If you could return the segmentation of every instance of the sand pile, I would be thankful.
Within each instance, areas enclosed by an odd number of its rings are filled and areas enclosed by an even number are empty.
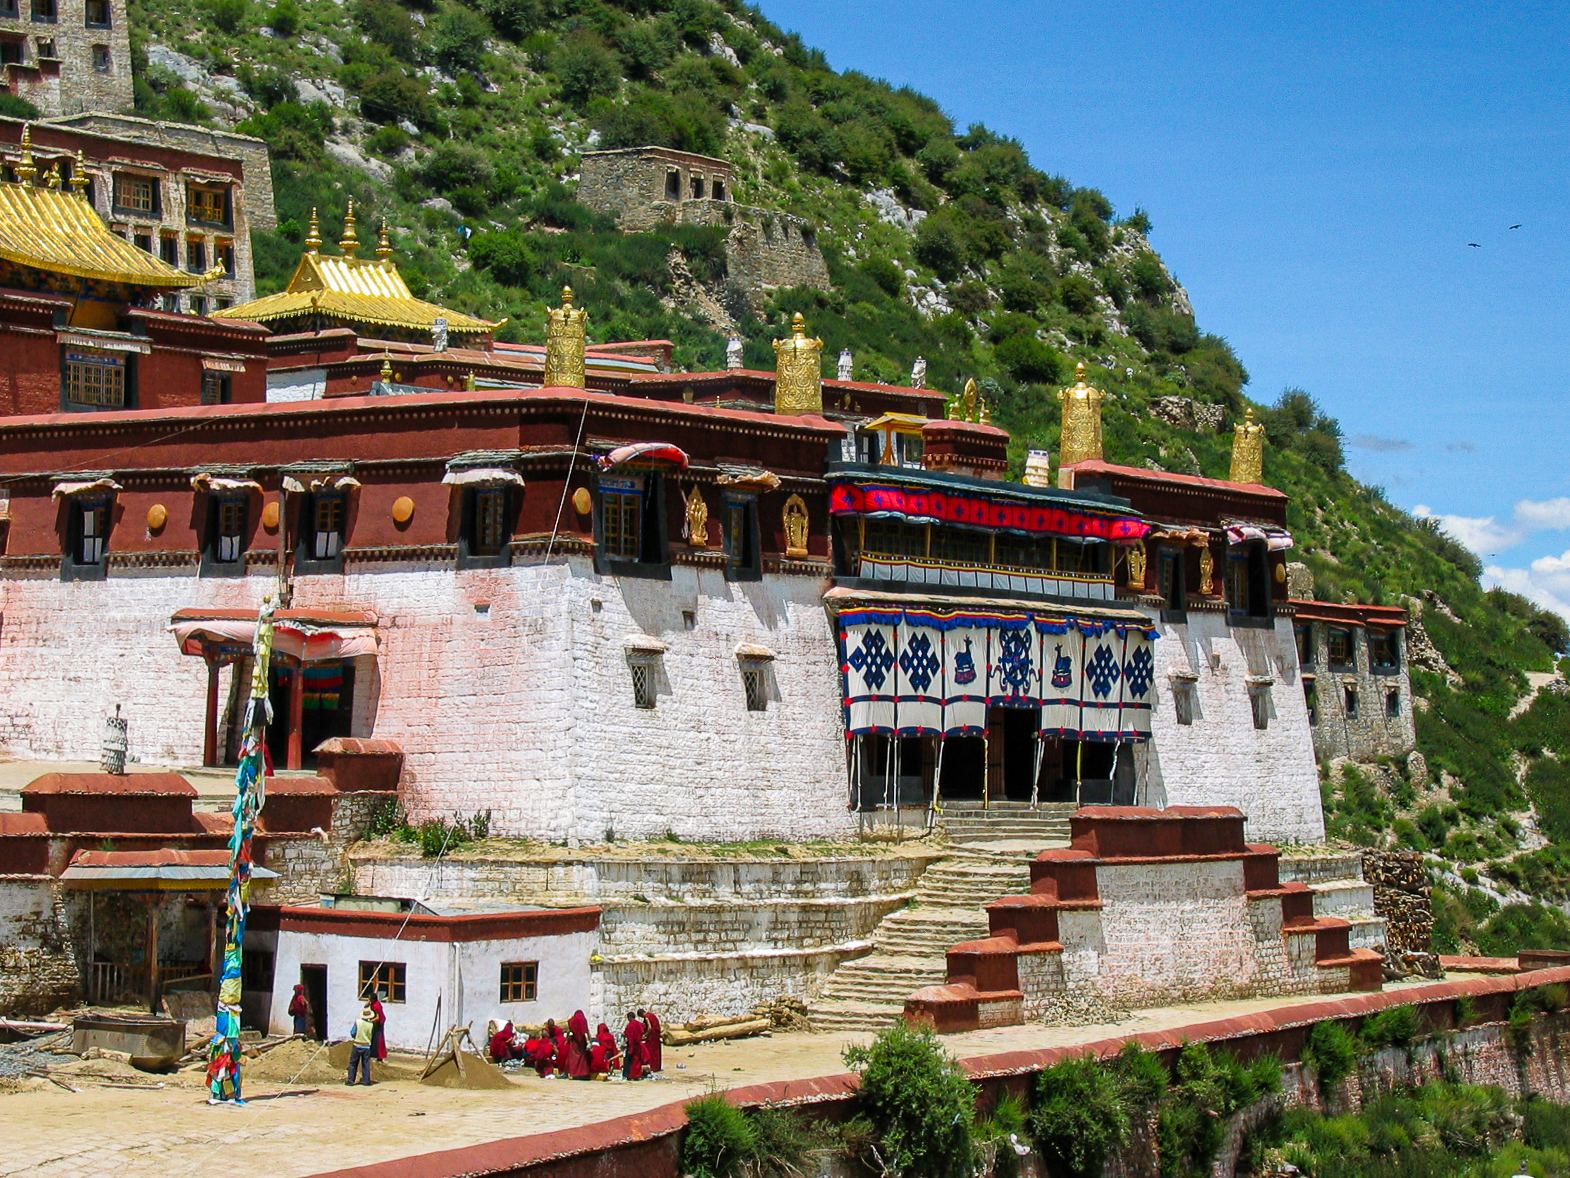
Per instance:
[[[462,1056],[462,1072],[450,1053],[430,1074],[422,1078],[421,1083],[436,1086],[477,1090],[511,1089],[515,1086],[502,1070],[494,1064],[472,1053],[464,1052]]]
[[[343,1080],[347,1071],[347,1060],[341,1065],[333,1063],[330,1054],[331,1050],[318,1042],[307,1040],[290,1040],[274,1048],[255,1059],[244,1059],[241,1070],[242,1081],[256,1081],[285,1084],[317,1084]]]

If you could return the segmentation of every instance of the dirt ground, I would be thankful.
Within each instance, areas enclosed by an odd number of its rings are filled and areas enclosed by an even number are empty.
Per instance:
[[[581,1083],[517,1074],[508,1091],[469,1091],[422,1086],[416,1080],[388,1078],[370,1087],[344,1087],[337,1070],[324,1068],[325,1054],[289,1046],[290,1056],[251,1064],[245,1107],[209,1107],[197,1073],[152,1077],[94,1060],[101,1074],[88,1076],[89,1063],[71,1065],[78,1074],[60,1077],[81,1090],[73,1093],[43,1080],[0,1095],[0,1175],[39,1178],[176,1178],[222,1172],[257,1178],[300,1178],[330,1170],[580,1125],[631,1114],[721,1088],[842,1073],[841,1050],[868,1036],[793,1034],[665,1050],[665,1079],[636,1082]],[[1297,1003],[1274,998],[1141,1010],[1120,1023],[1085,1027],[1010,1027],[945,1037],[946,1047],[959,1057],[970,1057],[1091,1041],[1117,1034],[1174,1028]],[[389,1060],[406,1077],[417,1060]]]

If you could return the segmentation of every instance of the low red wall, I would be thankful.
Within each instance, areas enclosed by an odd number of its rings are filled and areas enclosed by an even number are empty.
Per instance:
[[[1419,1009],[1424,1034],[1457,1029],[1457,999],[1471,998],[1473,1023],[1503,1021],[1516,992],[1551,983],[1570,983],[1570,966],[1508,976],[1461,979],[1423,986],[1268,1009],[1241,1016],[1069,1046],[967,1058],[960,1061],[990,1100],[998,1088],[1017,1088],[1032,1075],[1060,1061],[1086,1054],[1113,1055],[1131,1040],[1160,1053],[1176,1052],[1189,1041],[1226,1042],[1245,1057],[1273,1051],[1285,1064],[1298,1061],[1308,1033],[1315,1024],[1334,1020],[1354,1023],[1391,1006],[1412,1005]],[[681,1100],[636,1115],[554,1133],[515,1138],[319,1174],[312,1178],[465,1178],[469,1176],[561,1178],[679,1178],[679,1133],[686,1121]],[[838,1121],[851,1113],[857,1086],[855,1075],[844,1074],[731,1089],[724,1095],[742,1108],[768,1104],[813,1106],[814,1115]]]

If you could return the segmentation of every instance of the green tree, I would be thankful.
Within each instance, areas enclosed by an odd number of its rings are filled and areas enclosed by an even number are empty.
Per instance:
[[[621,85],[621,67],[619,58],[597,33],[585,30],[574,33],[567,37],[551,59],[551,66],[560,81],[563,97],[572,104],[583,107],[593,98],[613,96]]]
[[[942,1048],[929,1025],[913,1026],[904,1019],[897,1019],[868,1045],[855,1045],[844,1050],[845,1063],[860,1075],[860,1103],[879,1135],[881,1160],[889,1172],[912,1178],[971,1178],[975,1166],[971,1135],[975,1117],[975,1093],[967,1076]]]
[[[478,72],[482,66],[488,29],[484,18],[467,6],[453,5],[436,17],[431,26],[431,44],[435,63],[448,73],[455,75],[463,71]]]

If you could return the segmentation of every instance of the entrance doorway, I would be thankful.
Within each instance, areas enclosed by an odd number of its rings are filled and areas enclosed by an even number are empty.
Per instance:
[[[350,736],[355,675],[352,661],[307,662],[303,668],[304,697],[301,718],[302,767],[315,766],[314,749],[326,739]],[[267,741],[274,765],[281,768],[287,765],[293,681],[302,668],[274,663],[270,669],[270,699],[274,718],[268,729]]]
[[[995,707],[989,709],[987,746],[988,766],[988,797],[994,800],[1031,801],[1037,771],[1037,742],[1040,725],[1040,708]]]
[[[323,964],[301,964],[300,969],[300,982],[304,987],[311,1014],[310,1037],[319,1041],[325,1041],[328,1037],[327,966]]]

